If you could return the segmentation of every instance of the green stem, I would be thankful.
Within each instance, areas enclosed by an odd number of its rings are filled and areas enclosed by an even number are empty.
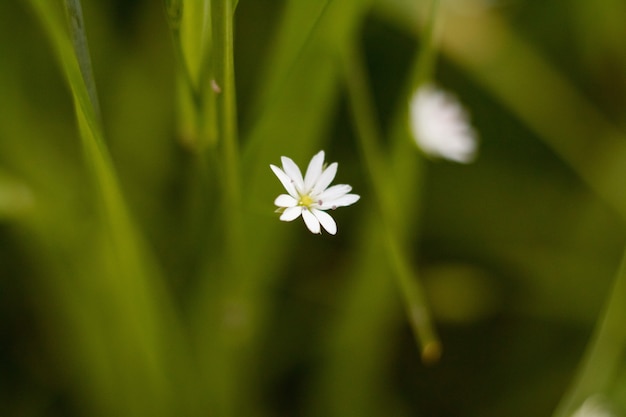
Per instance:
[[[564,397],[553,415],[555,417],[568,417],[591,395],[605,392],[609,389],[610,385],[622,363],[626,344],[626,327],[623,322],[626,315],[626,252],[625,252],[611,292],[607,301],[602,318],[594,331],[587,351],[584,356],[577,376],[571,388]]]
[[[202,104],[202,98],[201,91],[196,85],[193,78],[183,50],[180,29],[184,7],[182,0],[164,0],[165,4],[166,12],[171,32],[174,50],[178,64],[178,70],[188,89],[197,113],[201,112]]]
[[[101,124],[102,122],[96,86],[93,75],[92,67],[84,23],[83,15],[80,0],[65,0],[65,6],[69,22],[70,32],[72,42],[75,54],[91,105],[94,114],[98,123]]]
[[[215,145],[217,141],[218,130],[216,112],[216,102],[220,92],[214,79],[213,72],[214,60],[212,44],[211,0],[203,0],[188,4],[185,9],[182,0],[163,0],[170,29],[175,57],[176,57],[178,77],[181,81],[182,91],[180,114],[183,128],[181,138],[185,145],[190,145],[197,151],[206,149],[208,145]],[[189,34],[180,28],[185,24],[190,24],[192,34]],[[199,53],[200,57],[195,61],[194,56]],[[201,22],[196,18],[201,14]],[[212,153],[215,146],[210,146]],[[187,33],[187,38],[183,37]]]
[[[200,34],[202,41],[201,57],[199,63],[199,70],[198,89],[202,94],[206,94],[207,88],[207,82],[211,83],[212,77],[212,58],[213,60],[212,51],[212,33],[209,32],[212,30],[211,19],[211,0],[203,0],[203,4],[202,11],[203,9],[202,31]]]
[[[211,3],[211,13],[213,36],[212,41],[218,139],[217,150],[220,162],[221,172],[225,242],[222,254],[223,275],[212,287],[214,292],[207,295],[212,306],[213,335],[206,339],[207,344],[209,381],[213,407],[217,410],[215,415],[235,416],[248,414],[244,411],[250,407],[252,395],[248,383],[243,377],[249,357],[248,352],[249,332],[251,328],[251,298],[246,292],[246,282],[245,242],[243,238],[243,223],[237,117],[234,64],[233,25],[233,0],[216,0]]]
[[[431,0],[427,21],[422,32],[420,47],[420,50],[417,59],[416,70],[414,73],[413,87],[415,88],[432,78],[434,72],[436,61],[435,30],[437,19],[436,19],[439,8],[440,0]]]
[[[241,223],[241,188],[239,154],[237,134],[237,122],[233,40],[233,5],[232,0],[218,0],[212,3],[213,8],[211,13],[213,26],[215,73],[215,80],[220,92],[217,97],[217,113],[220,148],[223,166],[224,190],[226,213],[230,220],[228,233],[232,250],[236,250],[240,243]]]
[[[390,181],[385,181],[387,170],[382,156],[384,152],[379,148],[380,138],[379,129],[375,122],[377,116],[370,96],[362,60],[353,44],[342,53],[344,75],[348,91],[348,96],[363,158],[368,171],[369,177],[378,207],[382,225],[385,232],[385,249],[402,295],[409,321],[419,344],[424,362],[433,362],[439,358],[441,348],[423,294],[423,290],[412,269],[406,251],[401,242],[399,230],[393,222],[397,210],[392,204]]]

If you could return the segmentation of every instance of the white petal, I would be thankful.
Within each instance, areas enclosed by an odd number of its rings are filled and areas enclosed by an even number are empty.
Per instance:
[[[355,194],[347,194],[336,199],[328,200],[324,201],[322,205],[319,208],[323,210],[334,209],[338,207],[343,207],[351,205],[357,202],[360,198],[360,196]]]
[[[325,230],[330,234],[335,235],[337,231],[336,223],[332,217],[327,213],[323,211],[315,209],[312,209],[312,212],[319,221]]]
[[[325,205],[326,201],[334,200],[345,195],[351,191],[352,187],[346,184],[339,184],[330,187],[317,196],[318,201],[322,201],[322,205]]]
[[[289,195],[285,194],[281,194],[275,199],[274,204],[279,207],[293,207],[297,205],[298,203],[297,199]]]
[[[290,207],[286,208],[280,217],[281,222],[282,221],[291,221],[299,217],[303,210],[301,206],[296,206],[294,207]]]
[[[309,191],[315,184],[319,178],[322,173],[324,160],[324,151],[320,151],[312,158],[308,166],[304,179],[304,185],[305,191]]]
[[[450,135],[448,142],[447,154],[444,156],[453,161],[461,163],[472,163],[476,156],[477,146],[475,139],[469,139],[473,133],[469,132],[459,132],[455,135]]]
[[[412,133],[416,142],[423,152],[431,156],[449,159],[457,162],[468,163],[474,159],[476,153],[477,143],[476,133],[472,128],[466,111],[454,96],[432,85],[424,85],[417,90],[410,101],[410,120]]]
[[[360,200],[360,195],[352,194],[348,194],[334,201],[335,205],[338,207],[342,207],[351,205],[355,203]]]
[[[305,223],[308,228],[311,232],[315,234],[319,234],[321,233],[320,224],[319,220],[307,209],[303,209],[305,210],[302,210],[302,216]]]
[[[292,197],[297,198],[298,195],[295,188],[294,181],[284,172],[276,166],[269,164],[272,170],[278,178],[283,186],[286,190]]]
[[[281,159],[284,172],[294,181],[296,189],[300,192],[304,191],[303,190],[304,184],[303,178],[301,172],[299,168],[292,159],[283,156]]]
[[[327,167],[322,173],[315,184],[311,193],[314,195],[322,192],[328,187],[335,177],[337,171],[338,165],[335,161]]]

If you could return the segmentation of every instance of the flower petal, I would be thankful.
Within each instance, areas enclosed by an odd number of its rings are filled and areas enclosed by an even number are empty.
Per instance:
[[[334,209],[338,207],[343,207],[351,205],[357,202],[360,198],[360,196],[355,194],[347,194],[335,199],[330,199],[323,201],[323,204],[317,208],[323,210]]]
[[[334,235],[336,234],[337,230],[336,222],[334,220],[329,214],[323,211],[315,209],[311,209],[312,212],[319,221],[323,227],[329,234]]]
[[[447,151],[446,158],[455,162],[464,163],[470,163],[475,160],[477,148],[477,143],[475,139],[471,140],[467,139],[474,134],[469,130],[466,132],[459,132],[456,134],[450,136]]]
[[[414,93],[409,104],[410,110],[410,123],[412,133],[417,144],[425,154],[434,157],[439,157],[462,163],[472,162],[475,158],[477,149],[477,134],[471,126],[468,114],[455,96],[440,89],[433,85],[424,85]]]
[[[335,177],[338,167],[338,163],[334,162],[327,167],[322,173],[317,180],[311,192],[312,195],[314,195],[322,192],[328,187]]]
[[[315,234],[319,234],[321,233],[320,224],[319,220],[307,209],[303,209],[305,210],[302,210],[302,216],[305,223],[308,228],[311,232]]]
[[[292,159],[283,156],[281,159],[284,172],[293,180],[297,191],[301,193],[303,192],[304,184],[303,178],[301,172],[299,168]]]
[[[298,200],[293,197],[289,195],[285,194],[281,194],[275,199],[274,204],[279,207],[293,207],[298,205]]]
[[[322,173],[323,169],[323,165],[325,156],[324,151],[320,151],[312,158],[308,166],[304,179],[304,186],[305,192],[310,191],[317,181]]]
[[[294,182],[288,175],[275,165],[270,165],[272,170],[278,178],[283,186],[286,190],[292,197],[297,198],[298,195],[295,187]]]
[[[351,191],[352,187],[346,184],[339,184],[330,187],[317,196],[318,201],[322,201],[323,206],[327,201],[334,200],[345,195]]]
[[[280,220],[288,222],[293,220],[300,216],[300,215],[303,211],[302,207],[298,206],[294,206],[296,207],[290,207],[286,208],[280,217]]]

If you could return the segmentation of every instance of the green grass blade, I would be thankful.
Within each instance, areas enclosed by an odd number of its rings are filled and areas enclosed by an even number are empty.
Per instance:
[[[624,353],[626,349],[626,327],[623,322],[626,312],[626,254],[625,254],[616,276],[602,315],[596,326],[587,350],[584,356],[577,376],[569,390],[563,398],[553,416],[558,417],[567,417],[573,415],[577,408],[581,406],[586,399],[594,395],[608,393],[619,371],[623,366]]]
[[[70,33],[77,62],[79,67],[95,118],[101,123],[101,116],[97,90],[93,74],[90,55],[85,30],[85,23],[83,18],[82,7],[79,0],[65,0],[65,5],[68,17],[70,28]]]
[[[80,318],[68,314],[65,318],[75,323],[68,325],[77,331],[76,354],[91,358],[82,365],[95,382],[91,393],[93,402],[104,400],[97,389],[105,387],[112,394],[103,410],[114,410],[115,415],[139,416],[144,415],[169,415],[174,397],[171,393],[174,388],[165,375],[176,369],[187,369],[181,360],[180,349],[180,332],[172,305],[157,267],[151,260],[126,206],[104,139],[102,129],[90,91],[95,91],[95,86],[81,68],[86,68],[87,50],[84,34],[74,34],[80,50],[77,56],[60,11],[47,1],[31,1],[32,5],[51,40],[61,62],[74,99],[77,120],[85,158],[93,179],[93,195],[98,211],[98,231],[88,243],[95,247],[102,246],[101,257],[93,261],[103,269],[93,276],[79,275],[66,287],[76,298],[68,298],[64,304],[69,307],[85,301],[85,295],[98,290],[101,297],[109,303],[91,303],[86,305],[85,315],[94,319],[91,325],[79,325]],[[90,346],[97,339],[101,339],[103,345],[95,350]],[[119,381],[105,368],[111,367],[119,373]],[[84,31],[84,25],[76,24],[70,29]],[[116,314],[106,314],[110,308]]]
[[[367,168],[373,192],[379,211],[380,225],[385,231],[384,235],[385,249],[404,301],[408,320],[414,331],[424,362],[438,361],[441,349],[420,284],[417,280],[405,249],[399,239],[398,225],[393,221],[397,216],[398,209],[394,203],[398,202],[394,196],[400,191],[385,181],[387,170],[383,151],[379,148],[381,142],[379,131],[375,124],[376,116],[368,91],[363,64],[353,47],[343,51],[344,74],[354,122],[364,162]]]

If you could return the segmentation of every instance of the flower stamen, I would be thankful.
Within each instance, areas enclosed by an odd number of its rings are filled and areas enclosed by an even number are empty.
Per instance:
[[[308,195],[302,195],[304,196],[300,196],[299,205],[302,206],[309,208],[313,204],[314,200]]]

